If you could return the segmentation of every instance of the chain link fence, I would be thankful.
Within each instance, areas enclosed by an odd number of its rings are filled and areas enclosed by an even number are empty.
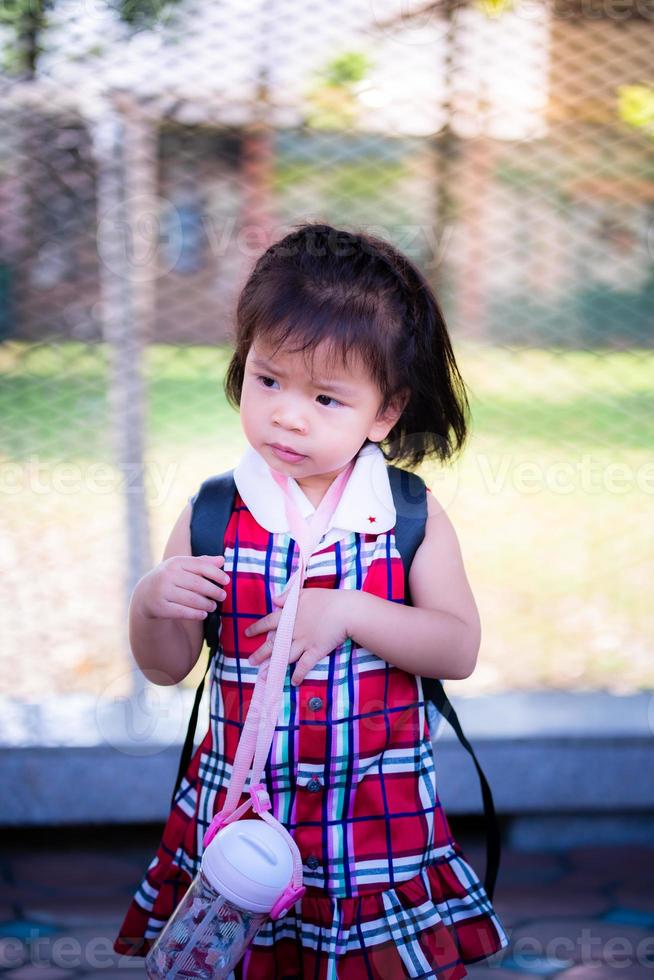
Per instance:
[[[476,673],[457,685],[457,694],[540,688],[608,689],[619,694],[652,686],[654,473],[654,75],[654,5],[643,0],[446,0],[428,5],[391,0],[335,0],[330,4],[280,0],[114,0],[16,0],[0,9],[0,366],[2,509],[2,682],[6,693],[25,700],[76,691],[129,693],[138,682],[126,639],[127,600],[136,580],[160,559],[168,533],[187,498],[206,476],[235,465],[245,445],[238,418],[222,394],[236,296],[258,254],[299,220],[318,219],[388,237],[423,268],[442,300],[474,411],[469,449],[454,467],[420,469],[456,525],[484,628]]]

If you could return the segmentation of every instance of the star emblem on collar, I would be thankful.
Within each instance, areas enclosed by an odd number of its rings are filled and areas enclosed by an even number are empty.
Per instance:
[[[376,517],[374,516],[369,516],[368,519],[369,522],[372,523],[376,522]]]

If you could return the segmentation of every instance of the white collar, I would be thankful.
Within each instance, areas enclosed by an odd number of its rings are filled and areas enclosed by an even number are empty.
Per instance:
[[[338,505],[321,540],[321,546],[325,547],[352,531],[373,534],[387,531],[395,526],[396,513],[385,460],[379,445],[366,442],[357,455],[354,467]],[[282,490],[272,476],[267,462],[249,443],[234,471],[234,478],[238,492],[258,523],[268,531],[278,533],[289,532]],[[316,509],[292,476],[289,481],[290,489],[303,517],[313,514]]]

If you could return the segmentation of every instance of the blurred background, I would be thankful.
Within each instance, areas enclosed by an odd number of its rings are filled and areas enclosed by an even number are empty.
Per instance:
[[[592,0],[454,0],[412,5],[404,0],[338,0],[330,5],[288,1],[18,0],[0,11],[0,365],[2,498],[2,686],[8,696],[30,700],[65,692],[128,693],[137,684],[126,643],[126,604],[133,585],[157,561],[176,516],[204,477],[234,465],[245,445],[238,418],[221,393],[237,294],[254,261],[268,243],[308,217],[390,238],[423,268],[442,301],[474,412],[468,450],[454,467],[423,466],[420,471],[455,521],[485,628],[476,673],[456,686],[462,696],[510,690],[569,689],[627,694],[652,686],[654,473],[654,351],[654,36],[651,10],[633,0],[593,5]]]

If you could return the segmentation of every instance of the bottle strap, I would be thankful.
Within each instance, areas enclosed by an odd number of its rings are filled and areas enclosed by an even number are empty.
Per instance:
[[[271,806],[269,797],[260,780],[270,751],[278,718],[290,652],[300,592],[303,584],[308,560],[316,549],[343,493],[354,466],[352,460],[331,484],[314,514],[308,520],[303,517],[291,494],[288,476],[282,475],[271,468],[271,473],[283,492],[291,536],[298,545],[299,554],[298,565],[286,586],[286,599],[281,609],[270,658],[260,665],[248,711],[236,751],[224,806],[213,818],[204,836],[203,842],[206,847],[221,827],[237,819],[252,805],[262,817]],[[282,830],[288,841],[293,857],[293,886],[298,889],[302,883],[302,861],[297,845],[282,825],[269,813],[264,818]],[[242,805],[238,805],[253,758],[249,789],[251,798]]]

